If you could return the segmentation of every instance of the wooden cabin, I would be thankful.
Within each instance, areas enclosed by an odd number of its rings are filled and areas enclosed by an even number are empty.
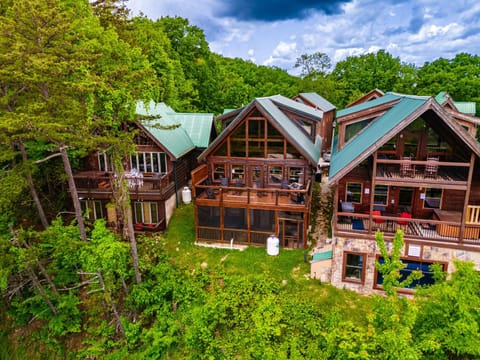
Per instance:
[[[243,108],[227,112],[218,119],[222,124],[223,131],[219,136],[198,159],[201,165],[192,172],[193,195],[195,210],[196,243],[223,244],[227,246],[244,245],[265,246],[269,236],[273,234],[278,237],[282,248],[303,248],[307,246],[312,187],[321,150],[322,139],[318,133],[321,126],[323,112],[312,107],[281,96],[257,98]]]
[[[137,104],[137,114],[153,116],[154,120],[140,121],[131,129],[136,131],[135,137],[136,151],[123,161],[127,170],[125,174],[129,185],[132,211],[136,231],[161,231],[165,229],[174,210],[179,204],[181,191],[189,182],[191,170],[197,165],[196,158],[208,145],[216,134],[212,114],[177,113],[163,103],[157,104],[152,102],[146,106],[142,103]],[[117,219],[114,207],[114,189],[116,176],[113,172],[108,153],[99,151],[91,154],[83,162],[83,170],[74,174],[77,189],[85,215],[90,220],[105,218],[113,228]]]
[[[439,263],[447,270],[453,270],[453,259],[473,260],[480,267],[480,147],[475,138],[473,132],[458,120],[458,114],[442,106],[432,97],[415,96],[387,93],[380,97],[337,111],[338,135],[334,142],[328,183],[335,186],[333,229],[335,248],[332,263],[332,284],[366,292],[381,288],[382,277],[375,271],[374,261],[380,258],[375,243],[376,230],[383,232],[386,240],[391,240],[398,228],[403,230],[405,242],[403,261],[407,266],[404,276],[413,269],[423,269],[424,277],[417,283],[426,284],[433,280],[428,268],[433,263]]]

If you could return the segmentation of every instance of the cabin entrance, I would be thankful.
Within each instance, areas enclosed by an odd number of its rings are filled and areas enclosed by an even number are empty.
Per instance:
[[[280,243],[283,248],[303,248],[304,236],[304,225],[303,214],[301,213],[280,212],[278,220],[279,237]]]

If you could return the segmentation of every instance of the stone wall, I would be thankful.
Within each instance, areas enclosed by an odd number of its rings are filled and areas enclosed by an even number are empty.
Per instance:
[[[383,291],[374,289],[376,268],[375,270],[375,262],[379,254],[375,240],[344,238],[336,237],[333,242],[333,255],[331,273],[331,282],[334,286],[355,291],[361,294],[383,293]],[[448,273],[454,272],[455,268],[453,261],[457,259],[464,261],[473,261],[477,269],[480,270],[480,251],[469,251],[429,245],[424,245],[417,243],[409,243],[407,240],[402,251],[402,256],[407,257],[412,260],[416,259],[420,260],[441,262],[445,264]],[[344,251],[362,253],[366,255],[365,266],[365,279],[363,284],[352,282],[342,280],[344,257]],[[392,242],[386,242],[389,252],[391,249]],[[410,248],[410,256],[408,253]]]

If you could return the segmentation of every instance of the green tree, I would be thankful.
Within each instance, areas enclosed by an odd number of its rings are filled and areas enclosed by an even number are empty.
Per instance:
[[[314,79],[318,77],[325,77],[327,73],[331,67],[331,61],[328,55],[320,52],[318,52],[311,54],[303,54],[296,59],[295,68],[301,68],[301,75],[304,79],[306,77]]]
[[[418,290],[415,297],[419,309],[413,334],[426,358],[437,359],[478,359],[480,355],[480,342],[479,338],[480,328],[480,275],[471,262],[463,262],[458,260],[454,263],[456,268],[448,280],[442,276],[437,276],[437,282],[430,287]]]
[[[371,53],[358,56],[351,56],[342,61],[338,62],[331,74],[333,81],[344,81],[352,90],[356,90],[363,94],[368,92],[376,88],[385,91],[401,91],[412,90],[415,83],[414,70],[414,66],[402,63],[399,58],[395,58],[385,50],[381,50],[376,53]],[[349,102],[355,100],[353,97]]]

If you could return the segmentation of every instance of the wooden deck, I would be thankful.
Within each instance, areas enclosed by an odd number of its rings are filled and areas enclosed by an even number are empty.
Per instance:
[[[291,190],[269,189],[247,188],[208,186],[197,186],[195,198],[197,205],[202,205],[219,206],[221,203],[223,206],[234,205],[249,205],[253,207],[263,208],[276,207],[288,208],[297,210],[308,209],[309,199],[309,192],[306,190]]]
[[[79,195],[86,196],[95,196],[108,198],[113,194],[116,178],[113,173],[94,171],[84,171],[74,175],[75,182]],[[168,173],[157,177],[152,174],[148,174],[140,178],[126,178],[129,185],[131,195],[154,195],[161,196],[168,192],[173,185],[173,173]]]

